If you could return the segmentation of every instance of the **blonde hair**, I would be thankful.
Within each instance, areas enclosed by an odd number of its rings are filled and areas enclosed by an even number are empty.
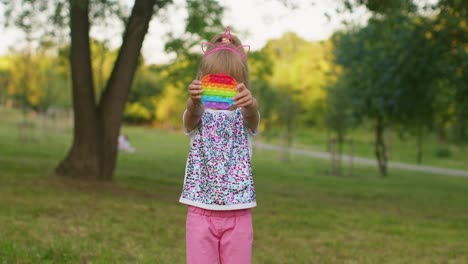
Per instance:
[[[203,57],[198,70],[197,79],[200,80],[204,76],[210,74],[219,74],[224,73],[235,78],[238,83],[243,83],[249,89],[249,80],[250,82],[248,65],[245,59],[244,59],[237,53],[230,50],[225,50],[221,49],[214,52],[208,55]],[[222,33],[216,35],[211,39],[210,43],[214,44],[214,46],[209,48],[207,52],[215,48],[220,44],[223,37]],[[236,36],[232,35],[232,43],[229,44],[231,48],[236,48],[242,45],[240,41]],[[239,50],[243,53],[245,53],[244,49]]]

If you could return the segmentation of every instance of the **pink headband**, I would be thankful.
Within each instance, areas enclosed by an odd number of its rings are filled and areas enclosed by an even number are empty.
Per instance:
[[[226,30],[220,43],[216,46],[213,44],[209,42],[202,42],[201,46],[205,57],[219,50],[228,50],[232,51],[236,53],[244,60],[245,60],[250,50],[250,46],[248,45],[240,45],[237,47],[230,46],[230,44],[233,44],[232,37],[230,33],[230,30],[229,25],[226,29]],[[242,51],[243,48],[246,48],[247,50],[244,54]],[[207,46],[212,48],[210,49],[212,50],[207,51]]]

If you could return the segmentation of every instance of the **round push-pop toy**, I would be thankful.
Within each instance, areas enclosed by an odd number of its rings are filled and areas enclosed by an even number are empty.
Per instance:
[[[233,97],[238,93],[235,89],[238,83],[234,78],[228,75],[224,74],[210,74],[203,77],[201,81],[203,90],[202,97],[202,103],[206,108],[226,110],[230,108],[233,104]]]

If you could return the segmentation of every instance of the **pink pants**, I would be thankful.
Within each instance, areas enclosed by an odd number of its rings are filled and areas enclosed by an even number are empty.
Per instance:
[[[197,207],[189,206],[188,211],[186,225],[186,251],[188,264],[218,264],[219,258],[222,264],[251,264],[253,235],[252,218],[251,209],[247,209],[226,211],[218,211],[202,209]]]

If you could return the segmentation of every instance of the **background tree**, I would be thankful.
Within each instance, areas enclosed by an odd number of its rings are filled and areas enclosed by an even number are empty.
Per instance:
[[[436,3],[429,6],[433,13],[434,17],[431,29],[427,33],[432,41],[434,46],[443,47],[443,52],[435,65],[441,73],[440,83],[441,91],[445,96],[449,95],[453,95],[452,100],[446,100],[445,109],[454,109],[453,113],[454,133],[455,139],[459,142],[466,142],[468,138],[468,133],[467,129],[468,123],[468,73],[468,52],[466,46],[468,42],[468,25],[467,21],[468,13],[468,6],[464,0],[441,0]],[[451,91],[444,91],[445,88]]]
[[[336,62],[343,67],[343,72],[337,81],[348,87],[345,90],[351,98],[354,112],[362,118],[370,118],[375,120],[375,153],[382,176],[386,174],[387,153],[385,140],[383,135],[386,124],[400,125],[406,129],[415,128],[418,132],[419,141],[418,160],[422,159],[422,129],[431,125],[433,116],[434,86],[434,79],[437,75],[436,70],[432,66],[432,58],[439,56],[439,50],[432,46],[425,36],[428,25],[426,18],[395,14],[390,16],[372,18],[366,27],[339,35],[334,38],[336,46],[335,54]]]
[[[69,24],[70,40],[71,45],[70,56],[74,118],[73,142],[71,148],[66,157],[56,168],[56,173],[66,176],[92,178],[107,180],[111,180],[116,163],[117,151],[117,142],[125,105],[134,75],[138,65],[142,43],[147,32],[149,23],[154,13],[171,3],[171,0],[136,0],[129,15],[125,16],[119,3],[114,1],[72,0],[66,1],[62,0],[50,1],[25,0],[21,1],[3,1],[7,15],[15,26],[28,30],[34,26],[37,20],[49,19],[56,24],[46,23],[40,26],[46,29],[50,27]],[[89,32],[93,22],[111,16],[122,18],[125,27],[120,48],[110,76],[100,97],[96,99],[92,64]],[[199,11],[195,8],[190,8],[192,3],[200,1],[188,1],[188,13]],[[204,21],[208,16],[196,17],[196,21]],[[203,8],[205,3],[215,2],[206,0],[198,5]]]
[[[129,94],[129,97],[125,109],[124,116],[126,121],[134,123],[149,123],[155,120],[155,112],[157,105],[154,100],[164,91],[165,83],[161,76],[162,68],[154,65],[150,66],[142,65],[137,72]]]
[[[271,65],[270,73],[264,77],[268,84],[257,83],[263,90],[260,96],[269,96],[268,102],[262,99],[262,103],[271,104],[271,99],[276,98],[273,102],[275,106],[274,111],[264,118],[262,122],[272,123],[282,131],[282,140],[284,148],[283,155],[284,160],[288,160],[288,153],[287,148],[291,147],[295,129],[323,125],[325,121],[323,114],[325,110],[326,92],[325,88],[326,82],[326,76],[331,66],[331,61],[328,55],[331,51],[331,47],[330,42],[325,41],[321,42],[308,42],[301,38],[296,33],[289,32],[277,39],[268,41],[264,48],[259,53],[263,58],[265,64]]]
[[[7,56],[4,56],[0,57],[0,104],[6,104],[8,96],[8,88],[7,90],[9,80],[10,78],[10,74],[9,69],[11,65],[9,60]]]
[[[293,84],[293,76],[290,71],[294,64],[294,60],[295,56],[299,51],[307,42],[294,33],[290,32],[285,34],[279,39],[270,41],[265,45],[264,50],[274,64],[269,82],[274,89],[276,89],[277,99],[275,101],[277,109],[276,113],[277,119],[277,126],[281,130],[282,145],[283,149],[281,158],[284,162],[289,160],[289,149],[292,145],[294,134],[295,123],[297,120],[297,114],[299,110],[298,105],[300,86]]]
[[[422,4],[407,0],[401,1],[343,1],[345,9],[352,11],[356,6],[365,5],[373,14],[366,26],[335,35],[334,40],[336,45],[335,56],[337,63],[343,66],[343,73],[337,81],[348,86],[346,90],[352,98],[353,110],[361,117],[376,119],[375,151],[381,173],[386,174],[386,152],[383,134],[386,123],[406,131],[412,131],[418,136],[417,161],[422,162],[422,153],[423,131],[432,128],[435,121],[443,123],[451,119],[449,109],[455,105],[457,110],[460,128],[464,128],[464,103],[451,96],[457,95],[463,99],[465,85],[461,85],[463,77],[461,73],[467,66],[461,61],[467,53],[461,47],[466,41],[466,23],[459,19],[466,11],[466,7],[462,6],[460,1],[441,1],[435,4],[426,3]]]
[[[331,81],[328,87],[327,93],[326,127],[331,131],[331,137],[329,137],[328,147],[330,152],[335,151],[331,149],[336,147],[331,145],[336,142],[338,151],[337,152],[337,164],[335,164],[335,160],[332,160],[332,173],[341,174],[343,147],[345,143],[348,131],[356,125],[355,119],[352,106],[351,99],[345,90],[347,87],[344,83],[344,81],[337,82]],[[334,153],[332,153],[332,158],[335,158]]]

